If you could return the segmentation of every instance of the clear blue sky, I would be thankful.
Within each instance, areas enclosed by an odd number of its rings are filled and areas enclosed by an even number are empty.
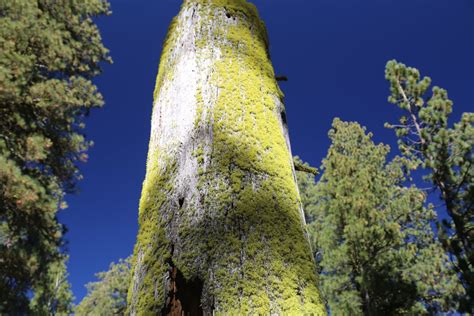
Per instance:
[[[462,112],[474,110],[474,0],[254,0],[269,30],[272,58],[276,73],[288,76],[290,81],[280,84],[285,94],[293,152],[315,166],[319,165],[328,148],[327,132],[334,117],[358,121],[374,132],[376,141],[394,144],[395,139],[392,132],[383,128],[384,121],[394,121],[398,112],[396,107],[387,103],[388,88],[384,78],[384,68],[386,61],[393,58],[420,69],[423,74],[430,75],[436,84],[447,89],[455,104],[453,118],[457,120]],[[85,180],[80,183],[80,194],[66,198],[70,207],[61,213],[60,219],[70,228],[67,236],[70,255],[69,270],[74,292],[78,301],[86,294],[84,284],[94,280],[94,273],[106,270],[110,262],[128,256],[132,251],[137,231],[137,212],[141,186],[145,173],[145,162],[149,137],[153,89],[163,40],[170,20],[179,10],[181,0],[112,0],[113,16],[98,19],[105,44],[110,50],[115,64],[105,66],[103,74],[95,81],[106,99],[106,107],[92,113],[88,121],[87,136],[95,142],[88,163],[82,166]]]

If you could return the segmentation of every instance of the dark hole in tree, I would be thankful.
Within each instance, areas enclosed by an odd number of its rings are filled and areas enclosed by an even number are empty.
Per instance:
[[[169,272],[171,278],[170,291],[166,306],[162,311],[162,315],[171,316],[202,316],[203,312],[201,304],[201,299],[203,287],[203,282],[198,278],[191,280],[186,280],[181,273],[176,267],[172,267]]]
[[[183,206],[185,198],[184,197],[180,197],[182,198],[179,198],[178,203],[179,201],[179,207],[181,208]]]
[[[282,111],[281,113],[281,117],[284,124],[287,124],[287,119],[285,111]]]
[[[231,18],[232,17],[230,13],[227,12],[226,15],[227,18]]]

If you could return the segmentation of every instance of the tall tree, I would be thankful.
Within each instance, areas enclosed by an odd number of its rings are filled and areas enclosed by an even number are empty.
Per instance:
[[[34,296],[31,302],[31,310],[34,315],[71,315],[73,312],[73,303],[74,297],[72,293],[71,286],[68,281],[68,276],[66,264],[68,259],[66,256],[64,259],[53,263],[49,265],[47,273],[40,282],[39,281],[35,288]]]
[[[254,6],[245,0],[185,0],[179,15],[172,22],[161,58],[156,87],[146,178],[144,182],[139,213],[139,232],[135,250],[129,301],[129,314],[207,314],[326,314],[318,292],[314,263],[306,236],[292,161],[282,98],[269,57],[266,30]]]
[[[404,112],[400,119],[398,124],[387,126],[395,129],[399,139],[398,143],[401,151],[416,166],[421,165],[427,172],[426,179],[430,181],[439,192],[449,218],[441,222],[440,229],[440,238],[447,251],[453,256],[453,260],[467,294],[463,300],[461,307],[463,311],[474,313],[474,167],[473,163],[474,157],[474,113],[463,113],[460,121],[452,126],[448,123],[452,109],[453,103],[448,97],[447,91],[438,87],[433,87],[431,96],[426,96],[432,80],[428,77],[421,78],[418,70],[393,60],[388,62],[386,68],[386,78],[390,83],[391,94],[388,101],[397,105]]]
[[[99,280],[96,282],[92,282],[86,285],[88,291],[86,296],[76,308],[76,315],[80,316],[99,315],[125,315],[127,299],[128,288],[130,284],[131,274],[131,257],[124,260],[120,259],[118,263],[111,263],[108,271],[97,273],[96,275]]]
[[[109,13],[109,4],[104,0],[75,1],[65,0],[15,0],[0,2],[0,211],[0,314],[25,313],[28,307],[27,293],[47,274],[50,264],[61,259],[60,250],[64,228],[57,220],[58,206],[65,206],[63,199],[64,194],[73,191],[76,181],[80,178],[77,163],[87,159],[86,151],[90,144],[81,132],[84,127],[83,119],[93,107],[102,106],[103,99],[90,79],[100,72],[99,62],[110,61],[107,50],[103,45],[97,28],[92,18],[96,16]]]
[[[332,143],[321,167],[323,173],[316,186],[312,175],[298,173],[298,179],[316,260],[318,261],[322,291],[333,315],[433,314],[454,309],[453,298],[463,292],[455,274],[450,268],[450,263],[432,230],[431,224],[436,215],[432,208],[424,208],[425,194],[415,187],[404,187],[406,160],[397,158],[388,163],[386,157],[389,152],[388,146],[373,143],[371,134],[366,134],[365,129],[356,123],[348,123],[335,119],[329,135]]]

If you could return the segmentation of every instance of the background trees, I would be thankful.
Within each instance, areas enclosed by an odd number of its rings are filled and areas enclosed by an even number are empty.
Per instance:
[[[111,263],[109,270],[104,272],[97,273],[96,277],[100,280],[87,284],[87,288],[88,292],[86,296],[77,307],[76,311],[76,315],[125,315],[127,299],[127,294],[131,278],[131,257],[124,260],[120,259],[117,263]]]
[[[71,294],[65,278],[65,257],[61,252],[63,228],[55,217],[64,193],[73,191],[75,182],[80,176],[77,172],[77,162],[86,159],[87,141],[81,136],[82,120],[91,107],[102,104],[101,98],[89,80],[99,72],[98,61],[108,59],[91,17],[105,13],[107,5],[102,1],[26,1],[13,0],[0,2],[0,255],[0,313],[21,313],[30,307],[37,313],[69,313]],[[392,101],[401,107],[405,114],[400,123],[392,126],[396,129],[409,166],[424,166],[429,179],[437,189],[446,205],[448,218],[440,224],[440,239],[451,255],[468,295],[463,300],[463,310],[469,310],[472,293],[472,114],[467,114],[454,126],[448,120],[452,105],[444,90],[435,88],[431,97],[425,97],[430,81],[420,78],[419,72],[394,61],[387,68],[387,78],[392,84]],[[317,202],[316,187],[311,184],[312,178],[307,178],[311,192],[307,194],[301,189],[307,212],[316,258],[322,262],[324,253],[320,250]],[[428,271],[422,260],[420,266],[411,272],[425,271],[428,276],[440,274],[436,263]],[[418,295],[434,285],[430,282],[416,283]],[[27,290],[33,290],[34,296],[32,302],[28,304]],[[439,300],[439,309],[447,305]],[[434,250],[427,250],[428,254],[436,254]]]
[[[82,1],[22,0],[0,1],[0,129],[0,313],[25,313],[29,307],[26,294],[29,290],[42,291],[53,265],[64,259],[60,249],[63,244],[64,227],[57,220],[57,208],[66,206],[63,200],[64,193],[73,192],[76,181],[80,178],[77,162],[87,160],[86,152],[91,143],[86,140],[82,132],[84,126],[83,119],[91,109],[103,105],[103,99],[90,79],[100,73],[99,62],[110,61],[107,50],[103,45],[93,17],[109,13],[109,3],[101,0]]]
[[[386,125],[396,130],[400,151],[409,160],[414,168],[421,166],[425,172],[425,179],[433,183],[433,189],[437,190],[444,205],[440,210],[445,211],[449,217],[440,221],[439,230],[440,239],[446,249],[452,257],[455,268],[466,291],[466,296],[461,303],[461,310],[468,312],[474,312],[474,170],[473,162],[474,134],[474,113],[463,113],[459,122],[450,127],[449,120],[453,103],[448,97],[447,91],[436,86],[432,88],[431,96],[425,97],[432,80],[428,77],[421,78],[418,70],[392,60],[387,63],[386,70],[386,78],[390,83],[390,102],[397,105],[403,112],[398,124]]]
[[[373,143],[371,134],[366,134],[365,129],[356,123],[347,123],[336,119],[329,134],[332,143],[321,167],[322,175],[316,186],[309,175],[300,173],[298,177],[315,256],[318,262],[322,291],[332,312],[336,315],[369,315],[414,313],[418,314],[439,312],[449,310],[455,296],[461,293],[461,289],[440,244],[435,237],[430,224],[437,217],[433,209],[424,207],[425,193],[413,186],[405,187],[407,160],[398,157],[387,163],[388,146]]]
[[[67,257],[63,260],[59,260],[54,262],[48,266],[47,275],[41,279],[41,282],[35,286],[35,290],[34,295],[30,304],[32,313],[36,315],[71,315],[73,311],[74,307],[73,303],[74,297],[71,290],[71,286],[67,280],[68,276],[66,264],[67,262]]]

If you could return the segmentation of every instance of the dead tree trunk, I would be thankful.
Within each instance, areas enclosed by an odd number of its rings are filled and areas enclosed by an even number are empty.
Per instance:
[[[306,236],[288,136],[282,96],[269,57],[266,29],[254,6],[243,0],[186,0],[179,14],[172,22],[162,54],[156,86],[146,178],[144,182],[139,214],[139,232],[135,249],[133,276],[129,294],[129,310],[130,314],[200,315],[223,314],[326,314],[320,299],[312,254]]]

